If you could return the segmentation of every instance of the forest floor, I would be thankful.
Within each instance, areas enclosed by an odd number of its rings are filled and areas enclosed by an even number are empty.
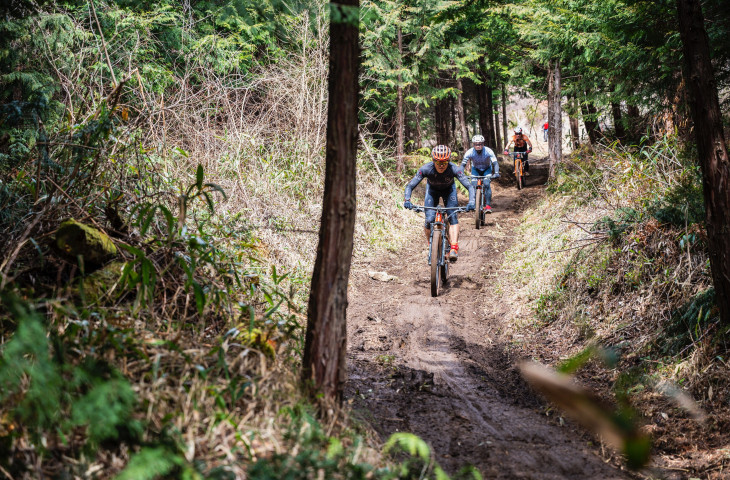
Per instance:
[[[348,316],[348,359],[349,379],[346,389],[346,397],[354,410],[385,439],[392,433],[402,431],[415,433],[431,445],[437,462],[449,473],[456,473],[462,466],[473,465],[487,478],[596,478],[607,479],[630,478],[630,474],[622,469],[617,454],[601,448],[598,442],[572,423],[565,421],[532,392],[519,375],[506,338],[501,333],[508,303],[509,291],[496,292],[494,286],[503,267],[504,253],[513,240],[513,230],[521,222],[522,212],[542,197],[547,173],[547,160],[533,160],[527,188],[519,192],[510,178],[502,178],[493,188],[493,214],[487,216],[487,225],[478,230],[474,226],[474,214],[460,214],[460,259],[450,267],[448,284],[436,298],[430,296],[430,274],[427,262],[427,247],[420,228],[415,229],[407,247],[396,253],[384,250],[380,257],[353,265]],[[374,279],[372,272],[384,272],[397,278],[386,281]]]

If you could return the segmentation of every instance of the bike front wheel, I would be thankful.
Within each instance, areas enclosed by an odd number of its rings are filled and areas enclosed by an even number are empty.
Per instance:
[[[523,188],[523,179],[522,162],[520,159],[516,159],[515,162],[515,175],[517,182],[517,189],[520,190]]]
[[[442,287],[446,285],[448,278],[449,262],[445,260],[444,261],[440,268],[440,277],[441,285]]]
[[[442,233],[440,230],[434,230],[431,241],[431,296],[436,297],[438,296],[440,288],[440,283],[441,269],[439,264],[442,260],[441,255]]]
[[[476,199],[475,203],[477,207],[475,218],[475,223],[476,229],[480,229],[482,221],[483,209],[482,211],[483,194],[480,187],[478,187],[476,193]]]

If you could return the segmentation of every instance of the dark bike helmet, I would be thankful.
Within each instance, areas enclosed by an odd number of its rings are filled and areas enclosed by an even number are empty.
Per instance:
[[[438,145],[432,149],[431,154],[434,161],[448,161],[451,155],[451,151],[449,147],[445,145]]]

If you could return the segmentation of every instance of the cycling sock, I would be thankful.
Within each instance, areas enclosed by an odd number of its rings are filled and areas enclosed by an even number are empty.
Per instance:
[[[455,244],[451,244],[451,249],[457,251],[457,253],[459,249],[458,244],[454,243]]]

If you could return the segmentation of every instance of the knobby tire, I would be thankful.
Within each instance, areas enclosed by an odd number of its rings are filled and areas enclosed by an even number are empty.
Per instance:
[[[443,262],[440,268],[440,283],[441,287],[445,286],[448,278],[448,272],[450,260],[450,238],[448,234],[448,227],[446,227],[445,235],[442,252]]]
[[[517,182],[517,189],[520,190],[523,188],[522,162],[521,159],[516,159],[515,162],[515,174]]]
[[[480,229],[482,221],[482,216],[483,212],[482,207],[483,196],[482,194],[481,187],[477,185],[476,198],[476,203],[477,209],[475,217],[475,221],[476,229]]]
[[[442,245],[442,231],[434,229],[431,241],[431,297],[438,297],[440,286],[440,276],[441,270],[439,267],[440,256]]]

